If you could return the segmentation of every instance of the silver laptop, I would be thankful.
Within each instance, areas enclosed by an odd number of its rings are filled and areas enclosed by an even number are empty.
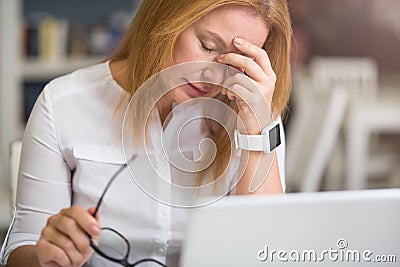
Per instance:
[[[181,256],[180,267],[206,267],[216,266],[220,267],[287,266],[400,266],[400,189],[383,189],[377,190],[305,193],[288,194],[284,197],[273,196],[229,197],[208,206],[191,210],[191,215]]]

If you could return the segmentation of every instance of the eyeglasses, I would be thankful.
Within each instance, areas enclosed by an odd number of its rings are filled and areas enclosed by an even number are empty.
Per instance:
[[[90,245],[94,250],[97,253],[101,256],[113,262],[118,263],[126,267],[133,267],[145,262],[152,262],[156,263],[161,266],[168,267],[160,262],[154,259],[148,258],[142,259],[134,263],[129,263],[128,260],[131,248],[128,239],[121,234],[117,231],[111,228],[107,227],[102,227],[100,234],[99,245],[96,245],[93,241],[91,236],[89,235]],[[106,186],[97,204],[94,212],[92,217],[96,217],[98,211],[105,195],[107,191],[112,183],[125,168],[128,164],[136,158],[136,154],[127,161],[126,165],[121,166],[113,175]]]

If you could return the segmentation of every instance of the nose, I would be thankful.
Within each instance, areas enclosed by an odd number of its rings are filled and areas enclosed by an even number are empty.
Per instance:
[[[211,62],[206,64],[205,68],[203,68],[201,76],[202,76],[202,80],[205,82],[212,83],[220,85],[224,82],[224,78],[227,66],[219,63],[213,62]]]

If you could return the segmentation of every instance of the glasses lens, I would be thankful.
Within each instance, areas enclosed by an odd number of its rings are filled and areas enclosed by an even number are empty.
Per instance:
[[[97,246],[100,251],[107,256],[116,260],[120,260],[124,259],[128,251],[128,246],[129,246],[126,240],[118,233],[114,230],[109,228],[103,228],[100,234],[100,237],[99,242]]]

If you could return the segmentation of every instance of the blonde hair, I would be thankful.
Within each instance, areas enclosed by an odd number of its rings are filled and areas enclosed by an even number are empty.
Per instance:
[[[257,16],[263,17],[270,27],[270,32],[264,47],[268,55],[277,78],[272,103],[272,108],[274,115],[284,114],[291,91],[290,65],[291,43],[291,23],[286,0],[200,0],[196,1],[178,0],[144,0],[134,19],[115,54],[109,59],[113,61],[126,60],[127,64],[126,76],[129,87],[124,89],[132,96],[147,79],[169,66],[173,61],[173,53],[175,44],[178,37],[183,31],[211,11],[217,8],[229,5],[244,6],[254,11]],[[227,134],[220,131],[211,131],[210,123],[207,123],[211,137],[217,145],[217,154],[214,162],[216,174],[216,178],[224,171],[231,154],[231,143]],[[236,109],[234,102],[224,99],[223,101]],[[141,112],[139,108],[133,112]]]

